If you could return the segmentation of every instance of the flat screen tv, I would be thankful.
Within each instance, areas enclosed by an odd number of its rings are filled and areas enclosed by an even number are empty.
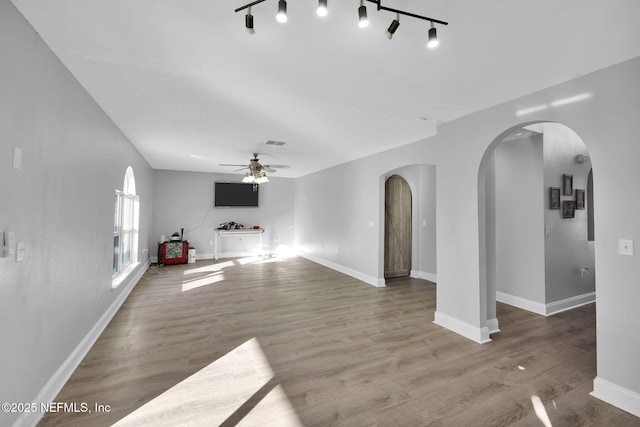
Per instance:
[[[216,182],[214,192],[214,207],[258,207],[259,186],[251,184],[239,183],[226,183]]]

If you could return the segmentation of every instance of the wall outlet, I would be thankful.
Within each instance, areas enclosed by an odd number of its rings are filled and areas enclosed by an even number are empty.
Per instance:
[[[619,251],[619,255],[632,256],[634,255],[634,247],[633,240],[627,239],[619,239],[618,241]]]

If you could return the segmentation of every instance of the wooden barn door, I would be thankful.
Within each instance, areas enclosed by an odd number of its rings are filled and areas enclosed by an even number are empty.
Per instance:
[[[385,182],[385,237],[384,260],[384,277],[389,278],[409,276],[411,271],[412,223],[412,199],[410,187],[404,179],[397,175],[393,175]]]

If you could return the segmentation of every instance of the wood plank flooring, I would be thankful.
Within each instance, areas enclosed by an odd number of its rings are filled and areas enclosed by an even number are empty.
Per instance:
[[[192,264],[152,268],[147,272],[55,400],[88,405],[90,413],[46,413],[39,426],[222,425],[395,426],[544,426],[533,406],[538,399],[553,426],[640,426],[640,419],[589,396],[596,373],[594,304],[546,318],[499,303],[497,310],[502,332],[492,336],[493,342],[481,346],[433,324],[436,285],[418,279],[396,279],[386,288],[376,288],[302,258],[202,261]],[[109,405],[109,411],[95,411],[95,404]]]

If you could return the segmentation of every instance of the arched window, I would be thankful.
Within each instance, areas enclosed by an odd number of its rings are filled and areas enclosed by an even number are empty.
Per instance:
[[[114,229],[113,252],[113,277],[119,279],[114,281],[114,286],[120,283],[121,276],[128,274],[131,268],[137,264],[138,258],[137,250],[138,244],[139,218],[139,198],[136,194],[135,179],[132,168],[128,167],[126,171],[122,191],[115,190]]]

